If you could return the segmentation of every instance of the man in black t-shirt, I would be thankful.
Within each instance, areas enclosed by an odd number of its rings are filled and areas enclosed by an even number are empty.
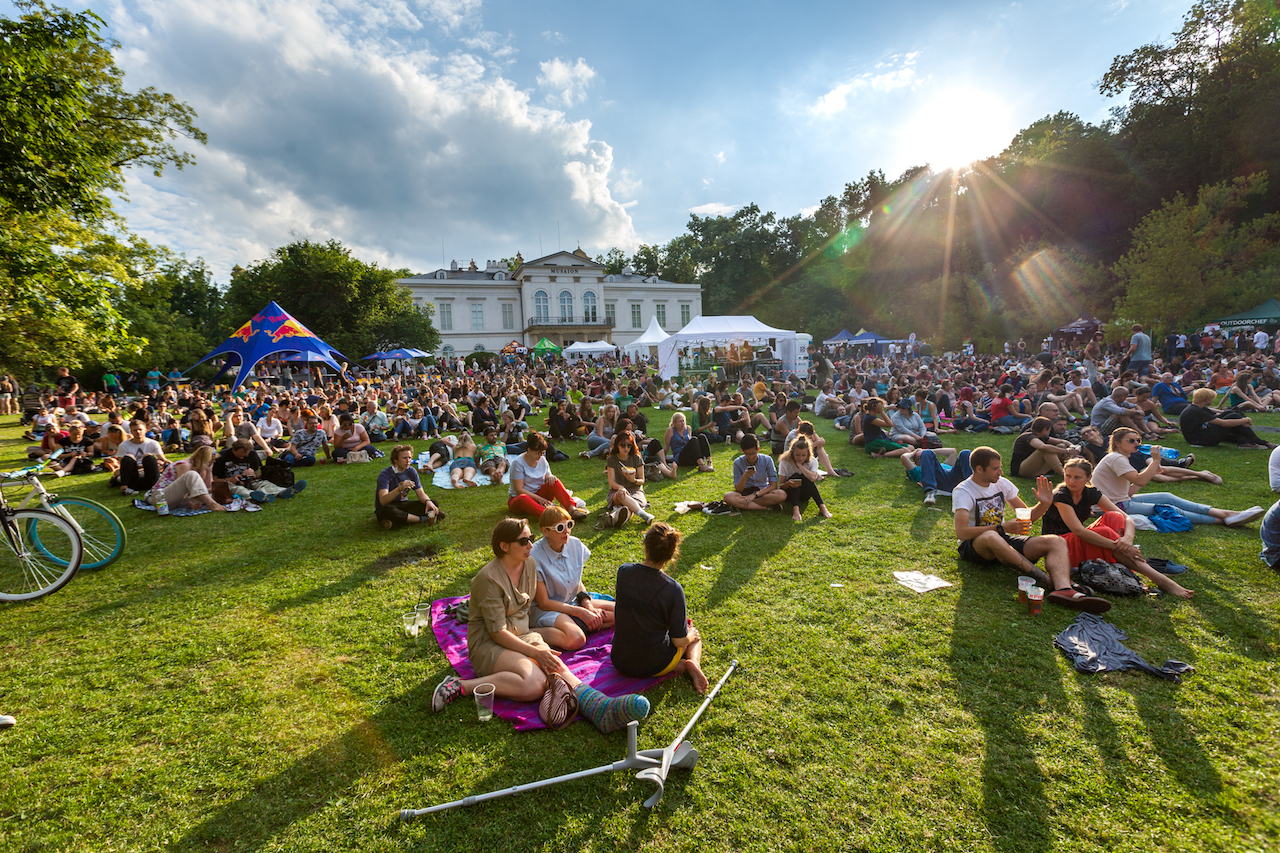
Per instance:
[[[65,367],[58,367],[58,376],[55,382],[57,391],[58,406],[65,408],[75,405],[75,395],[79,389],[78,379],[69,373],[69,369]]]

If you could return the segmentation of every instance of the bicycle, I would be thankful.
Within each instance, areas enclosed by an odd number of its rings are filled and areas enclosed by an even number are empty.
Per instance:
[[[25,480],[32,489],[18,506],[18,510],[27,509],[34,499],[43,510],[60,515],[73,526],[81,539],[83,552],[80,568],[84,570],[101,569],[117,560],[123,552],[127,541],[126,529],[116,514],[106,506],[88,498],[63,496],[47,491],[39,477],[45,463],[41,462],[13,472],[0,474],[0,487],[7,481]],[[33,543],[39,548],[40,542],[38,528],[34,534]],[[57,458],[61,451],[52,454],[51,459]]]
[[[0,532],[4,543],[0,547],[0,601],[26,601],[56,592],[70,582],[80,568],[83,552],[82,542],[76,528],[59,513],[41,509],[12,509],[0,491]]]

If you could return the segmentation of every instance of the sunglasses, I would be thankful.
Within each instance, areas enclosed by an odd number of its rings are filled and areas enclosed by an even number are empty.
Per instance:
[[[528,536],[520,537],[515,540],[515,543],[525,546],[531,545],[537,541],[537,537],[530,535]]]
[[[576,523],[572,520],[567,520],[556,524],[554,527],[548,527],[543,529],[553,530],[558,533],[562,533],[567,531],[571,531],[574,527]]]

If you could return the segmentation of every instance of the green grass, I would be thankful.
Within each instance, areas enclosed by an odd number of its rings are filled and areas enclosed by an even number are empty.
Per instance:
[[[399,616],[417,602],[465,592],[471,576],[489,559],[488,532],[505,513],[505,491],[493,488],[438,494],[451,517],[440,530],[381,531],[372,520],[371,489],[380,464],[314,467],[305,494],[257,513],[162,519],[129,507],[95,475],[57,486],[114,505],[130,529],[123,560],[35,603],[0,607],[0,709],[20,722],[0,735],[0,851],[687,850],[1263,851],[1280,848],[1280,695],[1276,692],[1280,577],[1259,563],[1257,529],[1138,535],[1145,551],[1189,564],[1190,603],[1167,597],[1119,600],[1109,616],[1148,660],[1181,659],[1198,667],[1180,686],[1137,673],[1077,675],[1050,644],[1073,615],[1055,607],[1031,618],[1014,602],[1015,575],[957,562],[947,500],[930,510],[893,460],[869,460],[823,421],[834,461],[857,474],[822,486],[837,519],[794,525],[784,513],[712,518],[671,512],[676,500],[717,498],[728,486],[731,450],[716,449],[717,472],[651,485],[649,497],[687,536],[674,575],[684,586],[707,648],[704,664],[713,682],[733,657],[743,663],[693,734],[701,759],[694,771],[673,771],[659,808],[642,808],[650,786],[620,772],[400,824],[396,813],[614,761],[624,754],[625,735],[604,736],[583,722],[559,732],[516,733],[502,720],[480,725],[465,701],[432,715],[429,692],[449,668],[429,636],[419,646],[401,636]],[[1196,455],[1228,484],[1175,486],[1179,494],[1233,508],[1269,503],[1265,453],[1216,448]],[[641,748],[661,746],[677,733],[700,702],[685,679],[650,690],[654,713],[640,727]],[[577,528],[593,550],[588,586],[608,590],[617,564],[640,557],[638,525],[601,533]],[[596,509],[605,495],[601,464],[574,459],[552,467]],[[935,572],[956,586],[918,596],[893,583],[892,570]],[[23,443],[8,417],[0,431],[0,470],[18,467]]]

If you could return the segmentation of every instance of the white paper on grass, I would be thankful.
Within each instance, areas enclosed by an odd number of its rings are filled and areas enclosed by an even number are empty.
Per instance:
[[[917,571],[903,572],[894,571],[893,574],[898,583],[917,593],[924,593],[935,589],[952,586],[952,584],[934,575],[927,575]]]

